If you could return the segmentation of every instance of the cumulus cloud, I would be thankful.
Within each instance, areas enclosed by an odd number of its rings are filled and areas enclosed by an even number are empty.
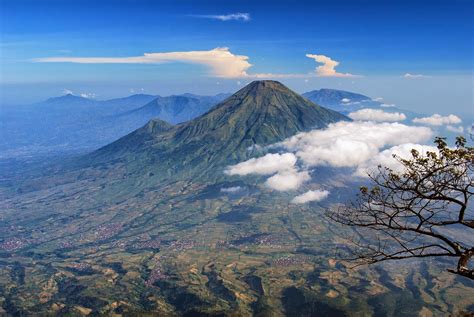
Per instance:
[[[349,117],[354,120],[361,121],[366,121],[387,122],[391,122],[402,121],[406,119],[406,115],[402,113],[396,112],[392,113],[388,112],[378,109],[374,109],[364,108],[366,109],[361,109],[357,111],[349,113]]]
[[[464,128],[463,126],[459,126],[447,125],[446,128],[449,131],[456,133],[462,133],[464,132]]]
[[[153,53],[146,53],[142,56],[128,57],[55,57],[39,58],[32,60],[35,62],[48,62],[53,63],[64,62],[90,64],[105,64],[109,63],[118,64],[155,64],[176,62],[180,62],[204,65],[210,68],[211,75],[216,77],[231,78],[248,77],[247,70],[252,66],[248,61],[247,56],[233,54],[227,47],[223,47],[205,51],[191,51],[175,52]]]
[[[340,102],[345,103],[349,103],[351,100],[348,98],[344,98],[340,100],[342,101]]]
[[[318,63],[324,64],[320,66],[317,66],[315,72],[317,76],[322,77],[357,77],[357,75],[355,75],[348,73],[338,73],[335,68],[340,64],[339,62],[334,60],[327,56],[323,55],[310,54],[306,54],[306,57],[313,59]]]
[[[289,169],[291,170],[282,171],[267,179],[265,183],[267,186],[278,191],[285,191],[296,190],[306,181],[310,180],[310,176],[308,171],[303,171],[299,172],[294,169]]]
[[[298,134],[278,144],[290,152],[292,152],[308,166],[326,165],[336,167],[356,167],[378,154],[379,150],[391,146],[407,143],[419,143],[428,140],[432,135],[431,129],[424,127],[417,127],[396,123],[357,122],[341,122],[330,124],[325,130],[313,130],[309,132]]]
[[[324,199],[329,195],[329,191],[325,190],[309,190],[303,194],[296,196],[291,202],[294,204],[303,204],[309,202],[316,201],[320,201]]]
[[[425,78],[430,77],[425,75],[420,74],[416,74],[406,73],[402,76],[405,78],[410,79]]]
[[[243,21],[245,22],[250,21],[251,18],[249,13],[230,13],[232,14],[218,15],[191,15],[192,17],[210,19],[218,20],[223,21]]]
[[[435,114],[429,117],[415,118],[412,120],[414,123],[418,123],[423,124],[435,126],[449,125],[458,124],[462,122],[462,120],[457,116],[453,114],[451,114],[447,116],[442,116],[439,114]]]
[[[419,145],[432,137],[432,131],[429,127],[413,126],[408,126],[397,122],[393,123],[379,123],[371,121],[355,121],[351,122],[340,122],[331,124],[325,129],[314,130],[300,133],[283,141],[268,147],[268,151],[276,148],[288,152],[283,154],[268,154],[262,157],[249,160],[229,167],[225,173],[232,175],[245,175],[252,174],[273,175],[266,180],[265,185],[270,188],[279,191],[290,191],[298,189],[301,185],[311,179],[309,170],[316,166],[347,167],[352,168],[354,176],[366,176],[374,166],[381,164],[396,170],[402,167],[391,155],[396,154],[402,157],[409,157],[411,149],[415,148],[425,155],[427,151],[437,151],[435,147]],[[302,203],[324,199],[329,193],[311,191],[293,198],[293,203]]]
[[[269,153],[262,157],[258,158],[253,158],[244,162],[242,162],[232,166],[229,166],[226,172],[229,175],[247,175],[251,174],[270,175],[282,171],[287,171],[292,169],[296,163],[297,159],[295,155],[291,153],[277,154]]]
[[[240,186],[232,186],[234,187],[221,188],[220,191],[224,193],[234,193],[238,192],[242,190],[242,187]]]
[[[366,177],[370,174],[376,173],[379,165],[389,168],[397,172],[403,172],[403,166],[398,160],[393,157],[393,155],[403,158],[411,158],[411,150],[414,149],[418,151],[422,155],[426,156],[427,152],[434,152],[440,154],[437,148],[433,146],[421,145],[419,144],[407,143],[405,144],[398,145],[382,151],[368,160],[366,161],[357,168],[354,174],[361,177]]]

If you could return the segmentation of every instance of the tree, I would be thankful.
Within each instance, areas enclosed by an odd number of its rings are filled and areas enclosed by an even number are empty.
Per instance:
[[[351,259],[361,264],[371,264],[389,260],[397,260],[411,258],[440,257],[448,257],[457,259],[457,267],[449,269],[449,272],[474,279],[474,272],[469,263],[474,254],[474,247],[472,243],[474,235],[474,209],[468,203],[474,192],[474,148],[466,146],[466,140],[462,137],[457,137],[455,148],[449,148],[444,138],[436,138],[437,151],[430,151],[423,154],[415,150],[411,150],[411,157],[407,159],[394,155],[395,159],[401,164],[401,172],[385,167],[379,166],[376,175],[368,175],[374,184],[371,188],[361,187],[356,200],[336,210],[330,210],[326,213],[331,219],[341,224],[353,227],[358,235],[357,239],[352,240],[354,246]]]

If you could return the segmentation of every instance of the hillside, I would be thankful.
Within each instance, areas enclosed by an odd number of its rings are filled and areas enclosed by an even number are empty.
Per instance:
[[[197,118],[179,125],[163,133],[154,133],[148,138],[137,139],[136,135],[140,130],[132,133],[90,155],[83,161],[95,164],[106,164],[111,161],[132,162],[137,169],[153,169],[153,173],[182,174],[204,173],[209,169],[221,169],[227,165],[249,157],[255,153],[249,150],[281,141],[301,131],[325,127],[330,123],[349,119],[341,114],[314,104],[297,94],[278,82],[272,81],[255,81],[226,99],[201,116]],[[151,161],[160,164],[157,168]]]

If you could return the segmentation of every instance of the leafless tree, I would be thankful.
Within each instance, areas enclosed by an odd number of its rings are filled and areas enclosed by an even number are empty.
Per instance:
[[[393,155],[403,167],[403,172],[398,172],[390,168],[379,166],[377,175],[369,175],[374,184],[372,188],[362,187],[356,200],[337,210],[330,210],[326,213],[331,219],[341,224],[353,227],[358,234],[358,238],[353,240],[354,246],[352,259],[360,264],[370,264],[390,260],[397,260],[410,258],[443,257],[455,258],[458,266],[447,271],[469,278],[474,280],[474,271],[470,265],[470,261],[474,254],[474,211],[469,201],[474,192],[473,184],[474,178],[474,148],[466,146],[466,139],[458,136],[455,148],[449,148],[444,138],[436,138],[437,151],[422,153],[412,149],[409,160]]]

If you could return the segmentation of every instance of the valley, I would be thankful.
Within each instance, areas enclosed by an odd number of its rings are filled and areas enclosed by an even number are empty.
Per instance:
[[[324,214],[325,210],[352,199],[362,183],[337,170],[327,167],[318,167],[311,171],[312,182],[303,185],[303,189],[312,189],[315,183],[322,183],[332,191],[327,200],[302,204],[291,203],[294,193],[274,190],[263,184],[263,175],[233,176],[225,173],[227,166],[272,151],[267,147],[300,132],[324,128],[332,123],[350,121],[346,116],[312,103],[276,81],[255,81],[196,118],[173,126],[156,118],[141,128],[94,152],[49,165],[28,175],[14,175],[0,187],[0,314],[19,315],[50,314],[68,316],[101,315],[216,316],[363,316],[367,315],[402,316],[438,316],[471,311],[474,307],[474,283],[445,271],[452,263],[448,260],[408,261],[353,268],[350,262],[343,260],[350,231],[330,221]]]

